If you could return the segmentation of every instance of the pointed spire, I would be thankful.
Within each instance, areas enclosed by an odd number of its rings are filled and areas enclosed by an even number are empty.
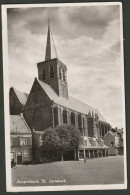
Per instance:
[[[92,118],[94,118],[94,114],[92,110]]]
[[[91,113],[89,109],[89,112],[87,116],[87,118],[91,118]]]
[[[51,43],[50,30],[50,21],[48,18],[48,30],[47,39],[46,50],[45,61],[48,60],[52,59],[51,58]]]

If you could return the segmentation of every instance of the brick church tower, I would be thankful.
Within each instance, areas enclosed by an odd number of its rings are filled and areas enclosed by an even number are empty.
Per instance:
[[[52,36],[51,31],[50,24],[48,21],[48,30],[47,41],[46,48],[45,61],[41,62],[37,64],[38,72],[38,76],[39,80],[43,81],[45,83],[49,84],[52,88],[57,94],[59,96],[68,99],[68,93],[67,76],[67,69],[66,65],[61,62],[58,58],[51,59],[51,38]]]

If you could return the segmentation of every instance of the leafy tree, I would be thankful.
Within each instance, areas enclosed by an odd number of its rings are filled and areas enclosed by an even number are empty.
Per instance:
[[[76,148],[77,149],[78,148],[80,143],[81,143],[81,138],[80,140],[81,133],[77,128],[71,125],[67,125],[67,127],[69,130],[70,135],[71,137],[70,148],[75,149]]]
[[[81,135],[79,130],[75,127],[71,125],[63,124],[65,125],[58,125],[54,130],[51,128],[49,128],[45,130],[43,136],[42,134],[42,139],[43,143],[41,148],[43,152],[44,151],[48,151],[54,153],[55,151],[59,151],[60,157],[61,155],[61,160],[63,160],[63,153],[72,150],[70,151],[74,150],[75,158],[76,160],[76,152],[79,146],[81,138],[80,140],[80,137]]]
[[[67,125],[67,127],[69,130],[69,131],[71,138],[70,144],[70,148],[74,150],[75,159],[76,161],[76,151],[78,150],[79,146],[81,143],[81,132],[75,127],[71,125]]]
[[[45,130],[43,135],[42,136],[42,142],[43,140],[42,147],[42,151],[54,151],[58,149],[59,147],[60,142],[58,133],[54,130],[51,128],[49,128]]]
[[[66,128],[66,125],[58,125],[55,130],[56,130],[56,131],[58,134],[60,140],[59,145],[59,151],[61,155],[61,160],[63,160],[63,152],[68,151],[70,146],[71,136],[70,136],[68,128]]]
[[[55,130],[57,131],[60,139],[60,142],[59,149],[61,153],[61,160],[63,160],[63,152],[65,151],[74,150],[75,152],[75,160],[76,158],[76,150],[78,149],[80,142],[81,138],[80,140],[80,131],[75,127],[71,125],[63,124],[65,125],[58,125]]]

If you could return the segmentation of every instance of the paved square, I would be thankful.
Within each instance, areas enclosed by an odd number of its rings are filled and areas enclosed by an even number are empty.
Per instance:
[[[124,182],[124,162],[123,164],[124,157],[122,156],[116,156],[112,157],[109,157],[93,159],[89,159],[85,164],[84,161],[72,161],[54,162],[45,164],[33,165],[21,165],[11,169],[12,173],[12,185],[15,186],[32,186],[63,185],[75,185],[106,184],[123,184]]]

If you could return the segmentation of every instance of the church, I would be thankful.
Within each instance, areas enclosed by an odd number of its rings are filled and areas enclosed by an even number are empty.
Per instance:
[[[48,28],[46,48],[45,59],[44,61],[37,64],[38,74],[38,78],[35,78],[31,90],[29,94],[24,93],[17,90],[12,87],[10,89],[10,115],[18,115],[22,113],[33,135],[34,142],[40,142],[40,137],[44,131],[46,129],[50,127],[53,129],[60,124],[69,124],[74,126],[80,130],[82,135],[85,140],[85,146],[80,145],[78,153],[79,158],[83,159],[83,151],[84,147],[85,147],[86,157],[90,158],[93,157],[98,157],[109,156],[109,147],[104,144],[103,139],[104,135],[111,130],[111,126],[105,119],[98,110],[78,100],[73,97],[69,96],[68,90],[67,75],[67,66],[57,58],[52,59],[51,54],[51,30],[49,22],[48,24]],[[38,147],[34,147],[32,141],[32,145],[34,152],[34,156],[33,158],[37,161],[41,161],[44,156],[40,151],[40,144],[33,143]]]

